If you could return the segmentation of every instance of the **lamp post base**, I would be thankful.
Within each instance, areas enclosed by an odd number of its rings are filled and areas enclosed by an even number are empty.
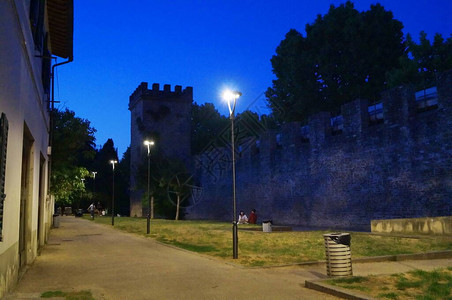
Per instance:
[[[233,222],[233,228],[232,226],[233,236],[233,259],[238,259],[238,227],[236,222]]]
[[[148,214],[147,217],[147,234],[150,234],[150,214]]]

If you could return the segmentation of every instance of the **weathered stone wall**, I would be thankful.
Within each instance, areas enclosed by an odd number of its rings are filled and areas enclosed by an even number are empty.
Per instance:
[[[256,207],[260,221],[271,218],[275,223],[317,227],[341,228],[370,230],[371,219],[408,218],[451,215],[452,171],[452,70],[438,76],[438,108],[422,112],[418,111],[413,89],[406,87],[400,87],[384,92],[382,96],[384,122],[374,124],[369,122],[368,101],[359,99],[342,106],[343,128],[341,133],[332,134],[330,114],[323,112],[313,116],[309,121],[308,140],[302,136],[301,124],[296,123],[287,124],[279,133],[267,131],[259,139],[259,145],[253,143],[239,154],[237,161],[237,209],[248,212]],[[202,198],[188,210],[188,219],[209,219],[232,220],[232,199],[230,149],[214,149],[195,158],[196,174],[203,189]]]
[[[173,92],[170,85],[165,85],[161,91],[158,84],[154,83],[152,89],[148,89],[148,83],[142,82],[132,94],[129,99],[129,109],[131,113],[131,194],[130,202],[131,208],[131,216],[141,216],[145,215],[142,206],[141,200],[143,191],[136,188],[136,172],[147,153],[147,149],[143,144],[144,140],[147,135],[155,136],[156,142],[154,150],[158,147],[158,151],[163,155],[169,158],[174,157],[185,161],[188,166],[191,160],[190,148],[191,150],[191,107],[193,100],[193,92],[192,87],[186,87],[183,91],[181,86],[176,85]]]

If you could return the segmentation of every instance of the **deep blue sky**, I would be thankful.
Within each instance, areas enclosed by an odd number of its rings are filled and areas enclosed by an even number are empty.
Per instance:
[[[273,77],[270,60],[280,42],[292,27],[303,33],[306,23],[312,23],[318,14],[325,14],[331,4],[338,5],[346,1],[316,0],[266,0],[262,1],[240,0],[170,0],[130,0],[126,1],[112,0],[76,0],[74,6],[74,63],[57,68],[56,99],[60,101],[59,107],[72,109],[79,117],[88,119],[97,130],[96,143],[102,146],[108,138],[114,139],[120,158],[130,143],[130,113],[128,109],[128,97],[141,82],[166,84],[186,86],[193,86],[196,103],[212,102],[222,114],[227,114],[227,106],[221,102],[220,94],[223,87],[231,87],[240,90],[244,95],[239,99],[238,112],[248,108],[261,113],[267,113],[263,93],[271,84]],[[405,25],[404,33],[410,33],[417,39],[420,31],[425,30],[431,39],[436,31],[448,38],[452,32],[452,0],[383,0],[379,2]],[[355,1],[355,9],[368,10],[375,1]]]

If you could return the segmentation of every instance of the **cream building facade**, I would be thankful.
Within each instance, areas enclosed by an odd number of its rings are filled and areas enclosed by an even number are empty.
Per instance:
[[[52,107],[52,87],[51,75],[56,57],[63,62],[72,61],[73,21],[73,0],[0,0],[0,9],[0,160],[0,299],[13,288],[25,266],[33,262],[39,253],[39,248],[46,243],[53,219],[54,201],[49,192],[49,183],[51,144],[50,138],[51,130],[50,108]]]

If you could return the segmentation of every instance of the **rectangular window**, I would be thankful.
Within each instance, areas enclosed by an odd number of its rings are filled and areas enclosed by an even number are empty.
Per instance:
[[[310,130],[309,125],[305,125],[301,127],[301,139],[302,143],[309,143],[309,132]]]
[[[0,120],[0,241],[3,241],[3,222],[4,206],[4,202],[6,197],[5,192],[5,186],[6,164],[7,141],[8,135],[8,121],[5,114],[2,112]]]
[[[369,123],[369,125],[373,125],[382,123],[384,122],[383,109],[383,103],[379,102],[381,103],[377,103],[368,107]]]
[[[42,62],[42,72],[41,77],[44,91],[45,95],[45,100],[48,105],[49,103],[50,98],[51,76],[51,54],[49,50],[48,49],[48,35],[46,34],[44,41],[43,55]]]
[[[29,17],[31,29],[32,34],[36,50],[42,51],[44,38],[44,16],[45,0],[31,0],[30,5],[30,12]]]
[[[337,115],[339,116],[332,117],[330,120],[332,130],[332,134],[334,135],[341,134],[343,130],[343,119],[342,115]]]
[[[278,148],[282,147],[282,139],[281,141],[282,137],[282,135],[283,134],[280,133],[276,134],[276,145]]]
[[[419,91],[415,93],[415,97],[417,106],[417,111],[420,112],[436,109],[438,106],[438,98],[437,87],[433,87]]]

